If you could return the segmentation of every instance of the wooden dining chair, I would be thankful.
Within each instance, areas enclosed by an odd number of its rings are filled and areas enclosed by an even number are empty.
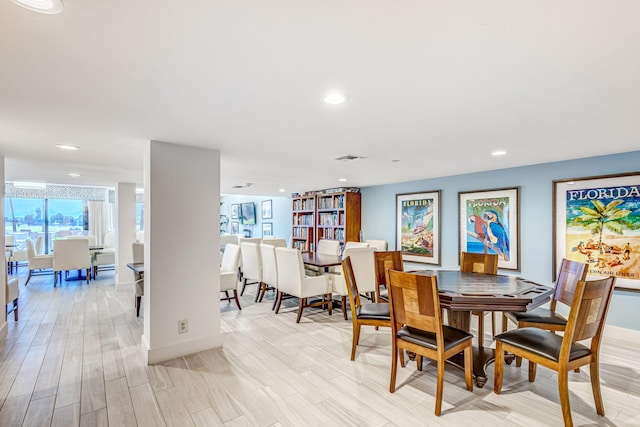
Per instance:
[[[563,259],[560,268],[556,282],[555,290],[548,308],[539,307],[526,312],[507,312],[503,313],[503,332],[507,331],[507,320],[511,321],[516,324],[518,328],[529,327],[535,327],[551,331],[564,331],[567,323],[567,319],[556,311],[557,303],[559,302],[571,308],[578,282],[586,280],[588,269],[588,265],[581,262]],[[521,366],[522,358],[516,357],[516,366]]]
[[[375,251],[374,255],[376,271],[376,301],[379,302],[388,300],[387,298],[381,295],[381,287],[386,287],[387,282],[386,275],[386,271],[389,269],[400,271],[404,270],[402,255],[402,251]]]
[[[422,370],[422,356],[427,357],[437,362],[437,381],[435,415],[439,416],[441,412],[445,367],[445,361],[458,353],[464,352],[464,363],[465,379],[467,390],[473,391],[472,335],[464,331],[442,324],[442,320],[437,283],[437,276],[420,275],[391,270],[387,270],[387,279],[392,330],[392,364],[390,386],[390,392],[394,393],[396,386],[397,362],[400,358],[401,367],[405,367],[405,363],[403,349],[417,354],[418,369]]]
[[[615,283],[615,276],[610,278],[590,281],[579,281],[575,289],[575,295],[563,336],[558,335],[553,332],[534,327],[528,327],[511,330],[496,336],[496,347],[494,393],[501,394],[504,374],[504,356],[506,351],[529,360],[529,382],[535,381],[537,364],[539,364],[557,372],[560,400],[565,426],[572,426],[568,384],[568,371],[589,364],[592,390],[597,413],[604,417],[604,407],[600,388],[599,369],[599,353],[605,321]],[[589,346],[578,342],[591,339]]]
[[[461,252],[460,263],[460,271],[474,273],[496,275],[498,268],[498,254],[493,254],[477,253]],[[478,316],[478,345],[482,347],[484,338],[484,322],[485,312],[481,311],[473,311],[471,315]],[[495,317],[494,312],[491,312],[492,330],[492,336],[496,336]]]
[[[389,303],[362,303],[360,296],[355,272],[353,266],[352,257],[365,256],[369,255],[365,252],[354,252],[353,255],[347,256],[342,262],[343,275],[347,290],[352,318],[352,326],[353,334],[351,356],[351,361],[355,360],[356,347],[359,343],[359,339],[362,326],[387,327],[391,327]]]

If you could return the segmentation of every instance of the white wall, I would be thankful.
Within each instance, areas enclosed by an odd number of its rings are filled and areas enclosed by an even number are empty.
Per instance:
[[[458,192],[520,186],[520,229],[521,275],[535,281],[548,284],[552,283],[552,204],[553,180],[565,179],[631,172],[640,172],[640,151],[536,165],[430,179],[362,188],[362,228],[366,239],[380,238],[388,241],[390,250],[395,249],[395,206],[396,194],[434,190],[442,190],[441,211],[441,269],[458,269]],[[608,324],[626,328],[640,330],[640,317],[634,315],[640,306],[640,293],[617,290],[614,295],[607,319]],[[424,263],[421,268],[432,268]]]

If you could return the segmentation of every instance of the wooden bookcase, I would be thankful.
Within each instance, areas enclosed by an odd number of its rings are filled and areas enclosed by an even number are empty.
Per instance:
[[[292,200],[292,247],[305,251],[313,251],[315,248],[315,233],[316,195],[293,197]]]
[[[316,242],[322,239],[340,240],[343,244],[348,241],[360,241],[361,221],[361,194],[354,192],[335,192],[337,193],[319,194],[316,197]]]

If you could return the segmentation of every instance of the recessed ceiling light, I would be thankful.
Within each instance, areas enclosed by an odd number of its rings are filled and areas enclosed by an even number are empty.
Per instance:
[[[507,152],[504,150],[496,150],[491,153],[492,156],[501,156],[506,154]]]
[[[51,14],[55,14],[60,13],[63,9],[63,5],[61,0],[11,0],[16,4],[27,9],[37,12],[42,13]]]
[[[347,178],[339,178],[338,181],[343,182],[347,182]]]
[[[69,173],[68,176],[75,178],[77,178],[83,175],[79,173]]]
[[[74,151],[81,149],[78,146],[65,144],[56,144],[56,146],[58,149]]]
[[[282,192],[284,193],[286,190],[283,188],[281,188],[277,191]]]
[[[325,103],[333,105],[341,104],[345,102],[346,98],[343,94],[336,92],[332,92],[334,93],[329,93],[324,99]]]

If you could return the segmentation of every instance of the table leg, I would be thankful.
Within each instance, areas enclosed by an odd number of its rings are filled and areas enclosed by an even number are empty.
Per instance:
[[[491,363],[495,361],[495,352],[493,348],[473,345],[473,374],[475,381],[477,387],[482,388],[485,384],[487,380],[486,367]],[[457,311],[447,310],[448,325],[469,332],[471,315],[471,311]],[[464,369],[464,361],[462,353],[448,360],[449,363],[461,369]]]

